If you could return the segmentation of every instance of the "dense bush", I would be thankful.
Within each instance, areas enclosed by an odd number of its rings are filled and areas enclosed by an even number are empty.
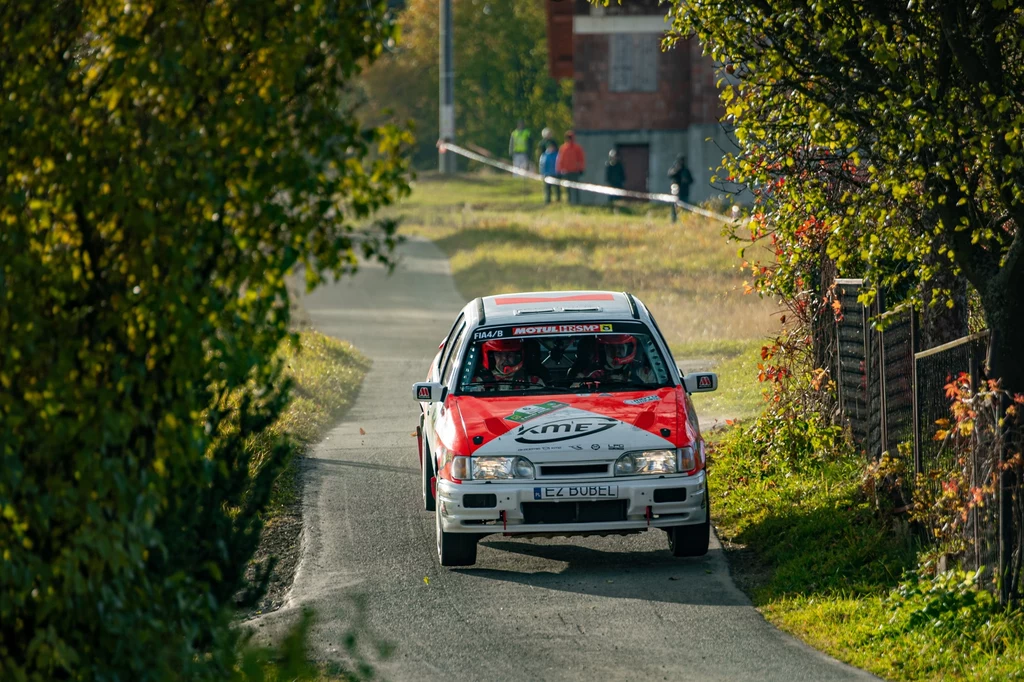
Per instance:
[[[288,445],[280,440],[260,467],[252,467],[242,443],[271,423],[288,398],[272,351],[289,332],[284,273],[301,263],[310,282],[351,271],[358,251],[384,258],[393,244],[393,225],[355,226],[406,190],[405,133],[391,127],[364,131],[345,105],[350,79],[396,35],[385,3],[350,0],[262,3],[222,0],[203,3],[16,1],[0,5],[0,299],[0,680],[96,680],[225,679],[236,663],[230,607],[259,534],[259,514]]]

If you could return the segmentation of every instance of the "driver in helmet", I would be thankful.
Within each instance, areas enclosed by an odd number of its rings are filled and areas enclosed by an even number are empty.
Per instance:
[[[652,369],[637,362],[638,341],[635,336],[628,334],[602,334],[596,338],[596,359],[591,368],[578,373],[576,379],[604,381],[615,383],[654,383],[656,378]]]
[[[540,377],[528,374],[524,369],[523,341],[519,339],[492,339],[481,344],[482,359],[477,375],[473,377],[472,384],[481,385],[494,390],[520,390],[525,387],[534,386],[544,387],[544,382]]]

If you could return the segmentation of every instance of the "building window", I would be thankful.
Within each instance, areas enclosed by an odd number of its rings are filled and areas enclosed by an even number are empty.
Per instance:
[[[655,33],[616,33],[610,35],[610,49],[609,62],[610,66],[609,89],[613,92],[657,92],[657,76],[660,35]]]

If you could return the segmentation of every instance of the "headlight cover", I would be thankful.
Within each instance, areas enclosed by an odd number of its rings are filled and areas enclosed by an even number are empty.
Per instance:
[[[676,450],[654,450],[625,453],[615,463],[615,476],[662,474],[671,474],[678,473],[679,459]]]
[[[470,478],[476,480],[527,479],[534,479],[534,469],[532,463],[524,457],[513,456],[509,457],[503,456],[474,456],[469,458],[471,467]]]

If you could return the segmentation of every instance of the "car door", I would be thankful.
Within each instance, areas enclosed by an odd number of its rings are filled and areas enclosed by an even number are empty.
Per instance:
[[[460,316],[446,342],[440,360],[439,367],[435,368],[437,380],[447,387],[459,356],[459,352],[465,336],[466,324],[462,316]],[[424,426],[426,433],[426,441],[429,445],[431,454],[435,459],[436,467],[437,445],[436,426],[438,420],[444,417],[444,400],[428,403],[425,408],[425,419]]]

